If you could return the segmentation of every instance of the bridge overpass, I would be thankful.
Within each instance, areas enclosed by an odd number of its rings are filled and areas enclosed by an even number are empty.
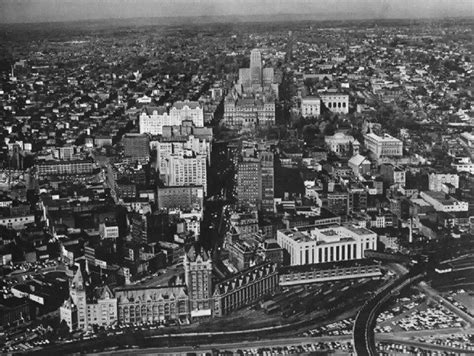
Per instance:
[[[398,294],[405,287],[421,279],[423,275],[410,272],[409,273],[395,280],[389,284],[376,295],[366,302],[362,308],[358,313],[355,320],[353,330],[353,342],[356,355],[363,356],[367,355],[374,356],[378,355],[375,342],[374,327],[375,327],[376,319],[383,305],[393,296]]]

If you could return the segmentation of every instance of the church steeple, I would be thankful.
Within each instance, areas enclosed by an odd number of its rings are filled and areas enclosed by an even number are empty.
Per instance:
[[[82,276],[82,271],[80,266],[78,266],[78,268],[71,282],[71,289],[82,290],[85,288],[83,274]]]

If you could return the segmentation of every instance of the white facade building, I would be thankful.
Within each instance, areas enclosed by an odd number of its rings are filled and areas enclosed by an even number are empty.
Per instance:
[[[321,100],[329,110],[336,113],[340,113],[345,114],[349,113],[349,95],[341,93],[320,93]]]
[[[167,112],[166,107],[158,107],[156,108],[147,108],[140,114],[139,119],[139,129],[141,134],[148,133],[154,135],[161,135],[163,126],[174,126],[181,125],[181,122],[178,117],[171,117]]]
[[[165,181],[167,186],[188,186],[192,185],[199,186],[203,186],[204,191],[204,195],[206,195],[207,189],[207,159],[205,155],[197,154],[188,151],[183,154],[174,154],[169,157],[169,164],[167,172],[165,176]]]
[[[165,107],[146,108],[139,116],[139,124],[140,134],[149,133],[153,135],[161,135],[162,133],[163,126],[180,126],[184,120],[188,120],[192,121],[196,127],[204,127],[204,114],[203,109],[198,102],[190,101],[179,101],[174,103],[168,113]]]
[[[373,133],[369,133],[364,136],[365,142],[365,146],[378,157],[391,156],[403,156],[403,142],[392,136],[385,133],[383,136],[379,136]]]
[[[166,174],[169,166],[169,159],[171,155],[183,155],[187,151],[191,151],[197,154],[204,155],[207,157],[208,162],[210,162],[211,146],[210,142],[204,139],[200,139],[191,135],[185,140],[180,137],[174,137],[161,140],[155,143],[157,154],[157,166],[161,174]]]
[[[442,185],[445,183],[449,183],[453,185],[456,189],[459,188],[459,176],[456,174],[446,174],[432,173],[430,174],[429,175],[429,190],[432,191],[438,192],[442,191]]]
[[[433,206],[436,211],[443,212],[463,212],[469,210],[469,206],[468,202],[460,201],[456,199],[441,192],[435,192],[427,191],[425,192],[420,192],[420,197],[428,203]]]
[[[337,132],[331,136],[325,136],[325,142],[329,149],[333,152],[340,156],[349,155],[355,155],[359,153],[359,148],[360,144],[352,135],[347,135],[343,132]]]
[[[301,106],[301,113],[303,117],[316,117],[320,115],[321,109],[321,99],[318,97],[306,97],[302,99]]]
[[[302,265],[320,263],[352,260],[364,258],[364,252],[366,249],[377,250],[377,234],[370,230],[350,225],[335,225],[323,228],[311,226],[288,230],[281,230],[277,231],[277,243],[290,254],[290,265]]]
[[[69,327],[70,331],[77,329],[84,330],[88,330],[92,325],[105,326],[109,326],[117,322],[118,318],[117,311],[117,300],[111,291],[107,286],[99,288],[93,291],[94,300],[88,300],[86,293],[86,284],[82,275],[81,268],[78,269],[70,285],[70,296],[60,308],[60,320],[64,320]]]
[[[10,217],[0,217],[0,225],[5,226],[10,229],[19,230],[25,229],[28,224],[32,224],[35,222],[35,218],[33,214],[27,214],[29,215]]]

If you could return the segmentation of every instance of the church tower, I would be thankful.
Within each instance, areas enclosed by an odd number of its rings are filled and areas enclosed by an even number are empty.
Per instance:
[[[87,307],[86,292],[85,283],[80,265],[78,268],[71,282],[70,287],[70,296],[72,301],[77,308],[77,312],[78,328],[83,330],[87,329],[88,325],[87,318]]]

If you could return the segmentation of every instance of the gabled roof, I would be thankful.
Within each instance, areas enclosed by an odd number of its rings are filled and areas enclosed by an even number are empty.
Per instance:
[[[173,104],[173,108],[175,108],[179,110],[181,110],[186,106],[187,106],[191,109],[195,109],[200,108],[200,106],[199,102],[195,101],[191,101],[185,100],[187,101],[178,101]]]
[[[354,156],[347,162],[350,164],[357,166],[359,166],[366,161],[369,163],[371,162],[367,159],[368,158],[362,155],[358,154]]]
[[[156,111],[158,115],[162,115],[166,113],[167,113],[167,111],[166,107],[162,106],[157,106],[159,107],[153,106],[147,106],[143,108],[142,112],[146,113],[147,115],[151,115]]]

